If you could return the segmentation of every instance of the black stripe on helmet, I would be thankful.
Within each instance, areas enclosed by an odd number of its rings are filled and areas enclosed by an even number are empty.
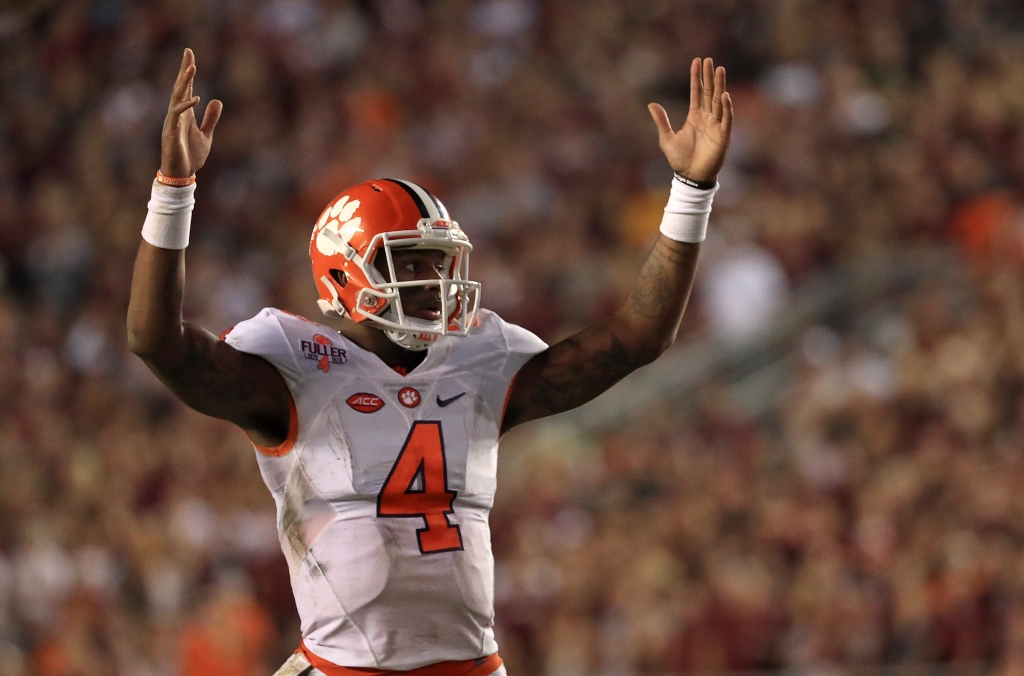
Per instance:
[[[427,204],[414,188],[414,184],[403,180],[386,178],[388,179],[382,179],[398,185],[410,196],[419,211],[421,218],[432,218]],[[422,191],[428,195],[427,191]]]
[[[433,202],[440,216],[441,220],[450,220],[447,210],[438,198],[428,191],[424,190],[424,191]]]
[[[447,211],[441,206],[439,200],[435,197],[427,190],[421,186],[412,182],[403,180],[402,183],[413,190],[420,198],[430,212],[429,217],[431,222],[439,220],[448,220]]]

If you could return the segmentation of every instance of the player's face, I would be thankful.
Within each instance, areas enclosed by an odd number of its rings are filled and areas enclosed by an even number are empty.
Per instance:
[[[446,255],[444,251],[429,249],[419,249],[410,251],[392,250],[392,256],[396,277],[394,281],[399,282],[442,279],[448,275],[445,266]],[[402,288],[399,292],[405,313],[414,318],[432,321],[440,320],[442,307],[440,286]],[[373,263],[385,278],[389,277],[385,255],[378,255]]]

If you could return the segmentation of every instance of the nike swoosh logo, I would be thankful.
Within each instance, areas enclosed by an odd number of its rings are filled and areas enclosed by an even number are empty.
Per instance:
[[[436,402],[439,407],[445,407],[457,400],[466,394],[466,392],[463,392],[452,397],[447,399],[443,399],[437,394]]]

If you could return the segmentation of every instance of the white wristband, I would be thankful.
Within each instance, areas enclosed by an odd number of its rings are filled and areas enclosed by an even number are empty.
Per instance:
[[[714,196],[720,185],[716,182],[713,188],[703,190],[689,186],[677,179],[673,179],[669,200],[660,227],[660,232],[671,239],[682,242],[697,243],[704,241]]]
[[[196,187],[195,183],[183,187],[169,186],[154,180],[151,198],[148,204],[148,213],[142,231],[142,236],[145,241],[158,248],[176,250],[184,249],[188,246],[191,217],[195,202],[194,193]]]

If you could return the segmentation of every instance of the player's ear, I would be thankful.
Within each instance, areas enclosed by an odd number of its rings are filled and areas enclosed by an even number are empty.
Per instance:
[[[341,270],[337,269],[332,269],[329,271],[331,276],[340,287],[344,287],[347,283],[347,277],[345,273]]]

